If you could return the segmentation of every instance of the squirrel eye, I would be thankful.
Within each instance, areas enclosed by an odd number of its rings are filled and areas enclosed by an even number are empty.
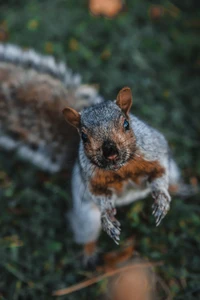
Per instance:
[[[87,134],[86,134],[83,132],[81,132],[81,137],[84,143],[88,141],[88,137]]]
[[[125,129],[125,130],[129,130],[129,123],[125,118],[123,126]]]

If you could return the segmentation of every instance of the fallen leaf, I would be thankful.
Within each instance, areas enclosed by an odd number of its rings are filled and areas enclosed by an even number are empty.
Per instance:
[[[111,18],[115,16],[122,10],[123,4],[122,0],[90,0],[89,3],[89,8],[92,14],[97,15],[102,15]]]
[[[105,254],[104,255],[103,259],[104,261],[104,267],[106,266],[107,269],[112,269],[118,266],[118,265],[127,261],[131,258],[132,258],[134,250],[134,242],[133,238],[131,238],[126,241],[125,242],[122,248],[116,251],[112,251]]]

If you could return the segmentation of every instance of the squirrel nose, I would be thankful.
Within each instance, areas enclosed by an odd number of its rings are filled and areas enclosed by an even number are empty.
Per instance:
[[[111,160],[115,160],[118,156],[118,152],[117,148],[114,143],[109,141],[105,141],[103,144],[102,148],[104,157],[107,159]]]

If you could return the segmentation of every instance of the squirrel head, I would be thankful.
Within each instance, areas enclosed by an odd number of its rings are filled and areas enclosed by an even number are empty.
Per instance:
[[[83,144],[85,153],[92,163],[102,169],[111,170],[117,170],[129,161],[133,156],[135,152],[135,137],[130,122],[129,113],[132,103],[132,94],[130,88],[125,87],[118,93],[116,101],[107,101],[87,107],[80,113],[73,109],[68,107],[66,107],[63,111],[66,121],[77,128]]]

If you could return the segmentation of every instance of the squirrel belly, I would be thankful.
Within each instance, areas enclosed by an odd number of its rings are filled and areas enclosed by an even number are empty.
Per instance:
[[[158,161],[147,161],[138,154],[136,152],[134,157],[126,165],[122,167],[117,171],[97,170],[94,174],[91,180],[91,192],[95,195],[111,195],[113,192],[120,196],[130,181],[131,182],[135,183],[138,189],[146,187],[147,180],[151,181],[156,178],[160,177],[165,173],[165,169],[160,164]]]

